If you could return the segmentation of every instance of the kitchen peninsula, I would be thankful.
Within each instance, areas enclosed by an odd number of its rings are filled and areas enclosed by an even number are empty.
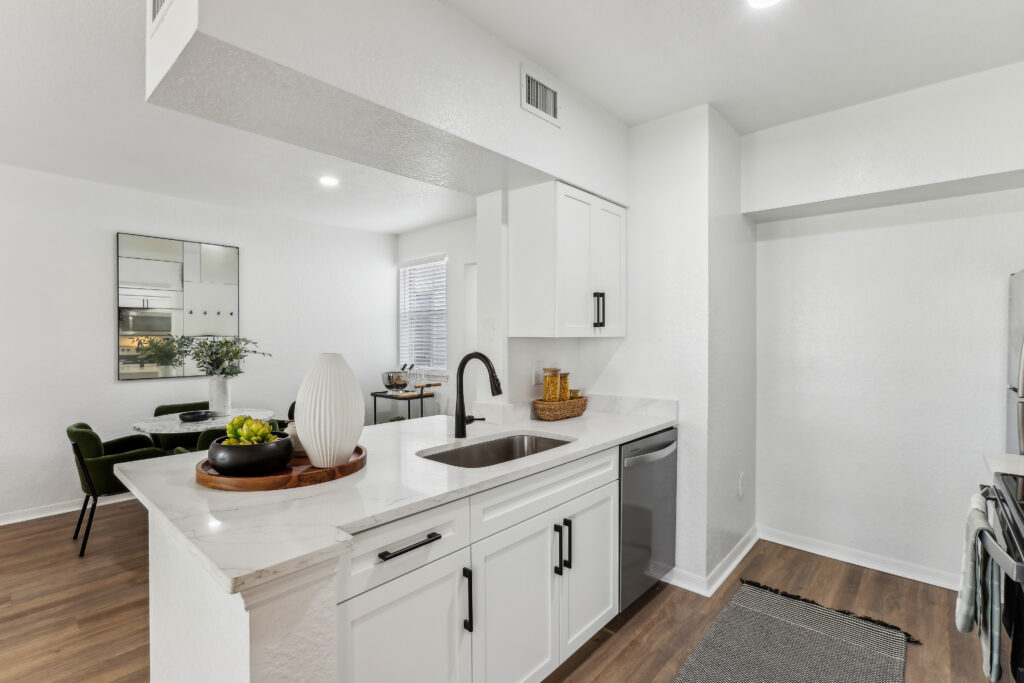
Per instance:
[[[356,663],[371,642],[397,670],[431,671],[433,656],[448,680],[485,680],[493,667],[506,667],[508,658],[538,656],[534,676],[551,670],[618,612],[617,576],[619,444],[675,426],[674,408],[657,416],[594,412],[555,424],[528,420],[505,425],[472,424],[467,440],[454,439],[452,418],[443,416],[365,427],[359,442],[368,450],[368,466],[348,478],[311,487],[271,492],[239,493],[208,490],[195,484],[194,469],[205,453],[192,453],[116,466],[117,475],[149,510],[151,676],[154,681],[363,680]],[[582,523],[575,530],[577,560],[597,559],[579,570],[581,585],[598,591],[584,620],[557,619],[558,605],[552,605],[549,629],[527,627],[527,633],[551,631],[547,649],[505,647],[488,660],[486,638],[506,625],[491,624],[502,606],[488,601],[487,581],[502,573],[486,570],[486,560],[502,537],[510,544],[537,539],[533,547],[546,557],[539,575],[553,597],[564,559],[558,558],[547,516],[583,514],[592,509],[605,526],[597,538]],[[568,444],[489,467],[463,468],[418,456],[515,433],[559,438]],[[422,648],[396,658],[385,634],[398,639],[410,628],[421,628]],[[387,611],[405,610],[399,624],[387,620]],[[446,628],[422,628],[441,619]],[[369,614],[384,614],[380,620],[362,620]],[[414,550],[404,552],[416,539],[424,539]],[[562,602],[574,609],[567,589]]]

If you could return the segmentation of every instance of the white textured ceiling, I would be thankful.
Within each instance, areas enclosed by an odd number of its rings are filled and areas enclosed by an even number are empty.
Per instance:
[[[559,78],[596,101],[630,125],[704,103],[713,103],[741,132],[747,132],[1024,59],[1024,1],[1015,0],[784,0],[773,8],[754,10],[741,0],[442,0]]]
[[[374,169],[176,112],[144,102],[144,0],[0,0],[0,162],[102,182],[331,225],[392,233],[474,214],[476,201],[467,195]],[[321,174],[335,174],[341,181],[338,188],[326,190],[316,182]]]

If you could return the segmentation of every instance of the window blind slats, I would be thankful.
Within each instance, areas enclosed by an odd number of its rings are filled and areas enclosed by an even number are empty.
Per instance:
[[[446,310],[446,259],[400,267],[400,300],[399,304],[400,364],[412,364],[424,370],[446,370],[446,341],[447,331]]]

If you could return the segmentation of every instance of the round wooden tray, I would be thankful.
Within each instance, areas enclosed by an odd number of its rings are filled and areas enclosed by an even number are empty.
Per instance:
[[[270,475],[251,477],[226,476],[216,472],[205,458],[196,465],[196,482],[202,486],[213,489],[231,491],[265,491],[285,489],[307,486],[331,481],[345,477],[362,469],[366,463],[366,449],[358,444],[349,462],[330,468],[321,468],[313,467],[305,455],[295,454],[287,467]]]

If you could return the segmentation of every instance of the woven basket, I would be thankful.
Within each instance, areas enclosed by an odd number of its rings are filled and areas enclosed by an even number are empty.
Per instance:
[[[565,401],[547,402],[538,399],[533,402],[534,408],[538,418],[545,421],[554,421],[582,416],[586,409],[588,401],[586,397],[576,398]]]

